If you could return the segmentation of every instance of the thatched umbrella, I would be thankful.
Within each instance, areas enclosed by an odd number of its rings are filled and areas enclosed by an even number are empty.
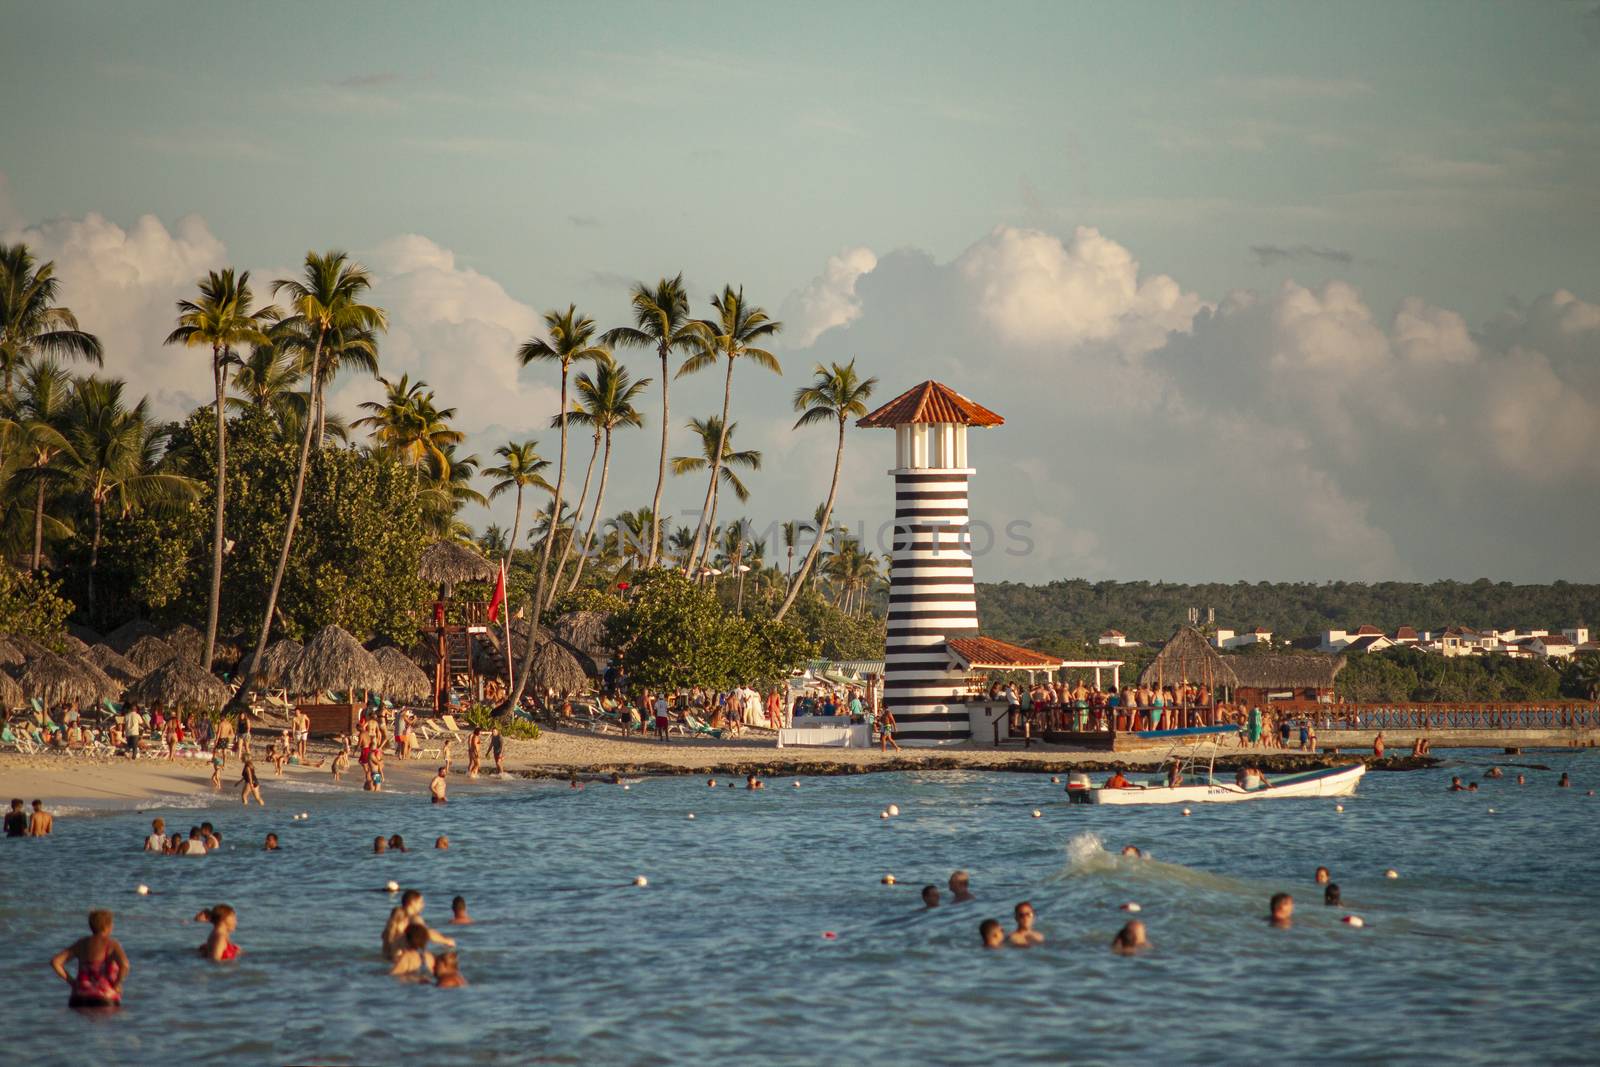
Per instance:
[[[462,582],[494,580],[498,574],[498,567],[472,548],[456,541],[440,540],[424,550],[419,560],[418,574],[421,579],[431,584],[443,585],[447,593],[453,586]]]
[[[283,684],[292,693],[302,694],[330,690],[356,690],[381,691],[387,676],[380,662],[350,634],[336,625],[329,625],[315,635],[290,666]]]
[[[205,634],[186,622],[173,628],[162,638],[166,643],[192,662],[198,664],[203,660],[205,649]]]
[[[153,623],[142,619],[134,619],[120,626],[106,635],[104,642],[123,655],[143,636],[159,636],[159,630]]]
[[[68,654],[83,656],[89,651],[90,646],[81,639],[70,633],[62,634],[57,640],[64,652]]]
[[[98,644],[91,646],[85,658],[114,680],[129,684],[139,680],[148,672],[118,653],[107,644]]]
[[[1174,685],[1193,683],[1211,689],[1217,686],[1238,687],[1238,681],[1233,669],[1197,629],[1181,625],[1139,677],[1143,685]]]
[[[373,654],[385,672],[386,680],[378,690],[385,696],[393,700],[404,702],[416,702],[431,697],[433,692],[433,682],[422,669],[400,650],[390,645],[376,650]]]
[[[105,642],[104,637],[91,628],[76,624],[68,624],[67,632],[89,646]]]
[[[270,687],[281,687],[292,664],[302,654],[302,646],[297,642],[288,638],[282,638],[270,645],[263,655],[260,668],[262,683]]]
[[[9,711],[24,707],[27,703],[27,697],[20,685],[7,674],[0,672],[0,710]]]
[[[231,688],[197,665],[182,657],[176,657],[153,671],[127,690],[125,700],[144,705],[158,705],[175,710],[211,711],[220,708],[233,696]]]
[[[539,691],[553,691],[558,694],[569,695],[581,692],[587,686],[588,678],[578,660],[568,648],[558,640],[547,640],[540,643],[534,652],[528,675],[529,684]]]
[[[114,698],[122,689],[86,660],[61,656],[48,652],[31,658],[18,680],[25,696],[40,699],[48,706],[73,701],[83,704],[93,704],[102,699]]]
[[[28,657],[24,650],[9,636],[0,636],[0,668],[10,669],[20,668],[26,664]]]
[[[174,658],[184,658],[177,649],[159,637],[152,635],[146,635],[139,638],[122,653],[126,659],[133,663],[142,671],[152,671]]]
[[[607,626],[610,616],[601,612],[580,610],[568,613],[557,620],[554,626],[555,635],[575,649],[587,653],[594,657],[608,655]]]
[[[54,651],[28,635],[17,633],[8,636],[10,643],[22,653],[25,659],[30,660]]]

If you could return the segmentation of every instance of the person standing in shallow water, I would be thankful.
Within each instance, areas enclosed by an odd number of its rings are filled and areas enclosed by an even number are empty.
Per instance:
[[[243,759],[240,782],[241,788],[241,804],[247,807],[252,795],[260,806],[265,806],[259,786],[259,781],[252,761],[247,753]]]
[[[490,753],[494,763],[496,773],[502,776],[505,772],[503,760],[504,756],[504,739],[498,728],[494,727],[491,731],[490,740]]]
[[[482,727],[475,726],[468,738],[468,777],[475,780],[479,775],[481,760],[481,749]]]
[[[120,1006],[125,981],[131,967],[122,945],[111,936],[114,924],[112,911],[95,909],[88,914],[88,922],[92,934],[75,942],[52,958],[50,967],[72,988],[68,1006],[83,1008],[102,1008]],[[64,966],[70,960],[77,960],[76,974],[69,976]]]

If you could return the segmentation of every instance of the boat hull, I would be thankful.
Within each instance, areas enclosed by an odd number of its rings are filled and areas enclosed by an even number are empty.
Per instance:
[[[1233,803],[1266,799],[1345,796],[1353,794],[1366,769],[1365,764],[1359,764],[1325,769],[1272,779],[1273,784],[1265,788],[1246,790],[1231,782],[1217,781],[1172,787],[1163,783],[1142,785],[1119,789],[1093,788],[1088,791],[1088,802],[1096,804],[1123,805],[1143,805],[1209,803]]]

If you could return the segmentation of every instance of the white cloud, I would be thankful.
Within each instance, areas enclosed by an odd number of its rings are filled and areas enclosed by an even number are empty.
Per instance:
[[[1004,343],[1028,346],[1106,343],[1124,354],[1136,355],[1159,347],[1171,331],[1186,331],[1203,302],[1164,274],[1139,278],[1139,265],[1129,250],[1090,227],[1078,227],[1070,244],[1040,231],[1001,226],[961,255],[954,265],[969,286],[977,312]]]
[[[856,282],[877,267],[877,256],[867,247],[852,247],[829,258],[822,273],[811,280],[806,287],[791,295],[785,302],[782,313],[787,343],[798,348],[809,348],[823,332],[849,323],[860,315],[860,303],[856,295]]]

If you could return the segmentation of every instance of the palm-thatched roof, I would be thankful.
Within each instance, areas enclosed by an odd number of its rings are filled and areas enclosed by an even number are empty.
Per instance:
[[[282,638],[270,645],[264,653],[260,664],[261,682],[269,687],[279,687],[283,686],[290,667],[303,651],[303,647],[300,643],[288,638]]]
[[[400,650],[392,646],[384,646],[372,653],[386,674],[386,680],[379,690],[387,698],[403,702],[414,702],[424,700],[433,694],[433,682],[421,668]]]
[[[56,640],[64,653],[82,656],[88,652],[90,646],[82,640],[70,633],[61,634]]]
[[[143,705],[157,705],[176,710],[214,710],[223,706],[232,697],[232,689],[217,678],[183,657],[176,657],[152,671],[126,691],[124,699]]]
[[[456,541],[440,540],[422,551],[418,567],[418,576],[427,583],[451,586],[464,582],[493,580],[498,575],[498,568],[474,549]]]
[[[174,658],[188,658],[182,656],[179,650],[156,635],[146,635],[138,638],[122,653],[125,658],[136,665],[142,671],[149,673]],[[113,644],[108,637],[107,644]]]
[[[105,642],[105,638],[90,627],[77,624],[67,624],[67,632],[89,646]]]
[[[10,669],[24,666],[28,658],[23,648],[10,636],[0,636],[0,668]]]
[[[27,697],[20,685],[7,674],[0,672],[0,710],[9,711],[24,707],[27,703]]]
[[[588,677],[576,656],[559,640],[547,640],[540,643],[534,652],[528,676],[529,685],[540,691],[552,691],[558,694],[569,695],[583,691],[587,684]]]
[[[1336,677],[1346,664],[1346,657],[1314,653],[1298,654],[1246,654],[1224,657],[1236,676],[1239,687],[1265,689],[1330,689],[1334,687]]]
[[[104,642],[123,655],[143,636],[159,636],[159,629],[151,622],[141,619],[134,619],[116,628],[105,636]]]
[[[579,610],[567,613],[557,620],[554,626],[555,635],[575,649],[600,657],[609,655],[606,632],[609,615],[603,612]]]
[[[10,643],[22,653],[25,659],[30,660],[54,651],[37,640],[25,634],[15,633],[8,636]]]
[[[203,660],[205,649],[205,634],[195,627],[187,623],[183,623],[168,631],[162,638],[165,642],[195,664],[199,664]]]
[[[98,644],[90,647],[84,658],[93,664],[114,680],[128,685],[139,680],[148,672],[118,653],[107,644]]]
[[[1238,683],[1229,659],[1225,660],[1197,629],[1181,625],[1139,677],[1142,685],[1171,685],[1192,683],[1210,687],[1223,686],[1235,687]]]
[[[283,685],[292,693],[312,693],[324,690],[358,690],[381,691],[386,677],[383,667],[351,634],[336,625],[329,625],[315,635],[289,667]]]
[[[49,705],[71,702],[92,704],[104,699],[115,699],[123,689],[83,658],[61,656],[47,651],[31,658],[18,680],[26,697],[37,698]]]

